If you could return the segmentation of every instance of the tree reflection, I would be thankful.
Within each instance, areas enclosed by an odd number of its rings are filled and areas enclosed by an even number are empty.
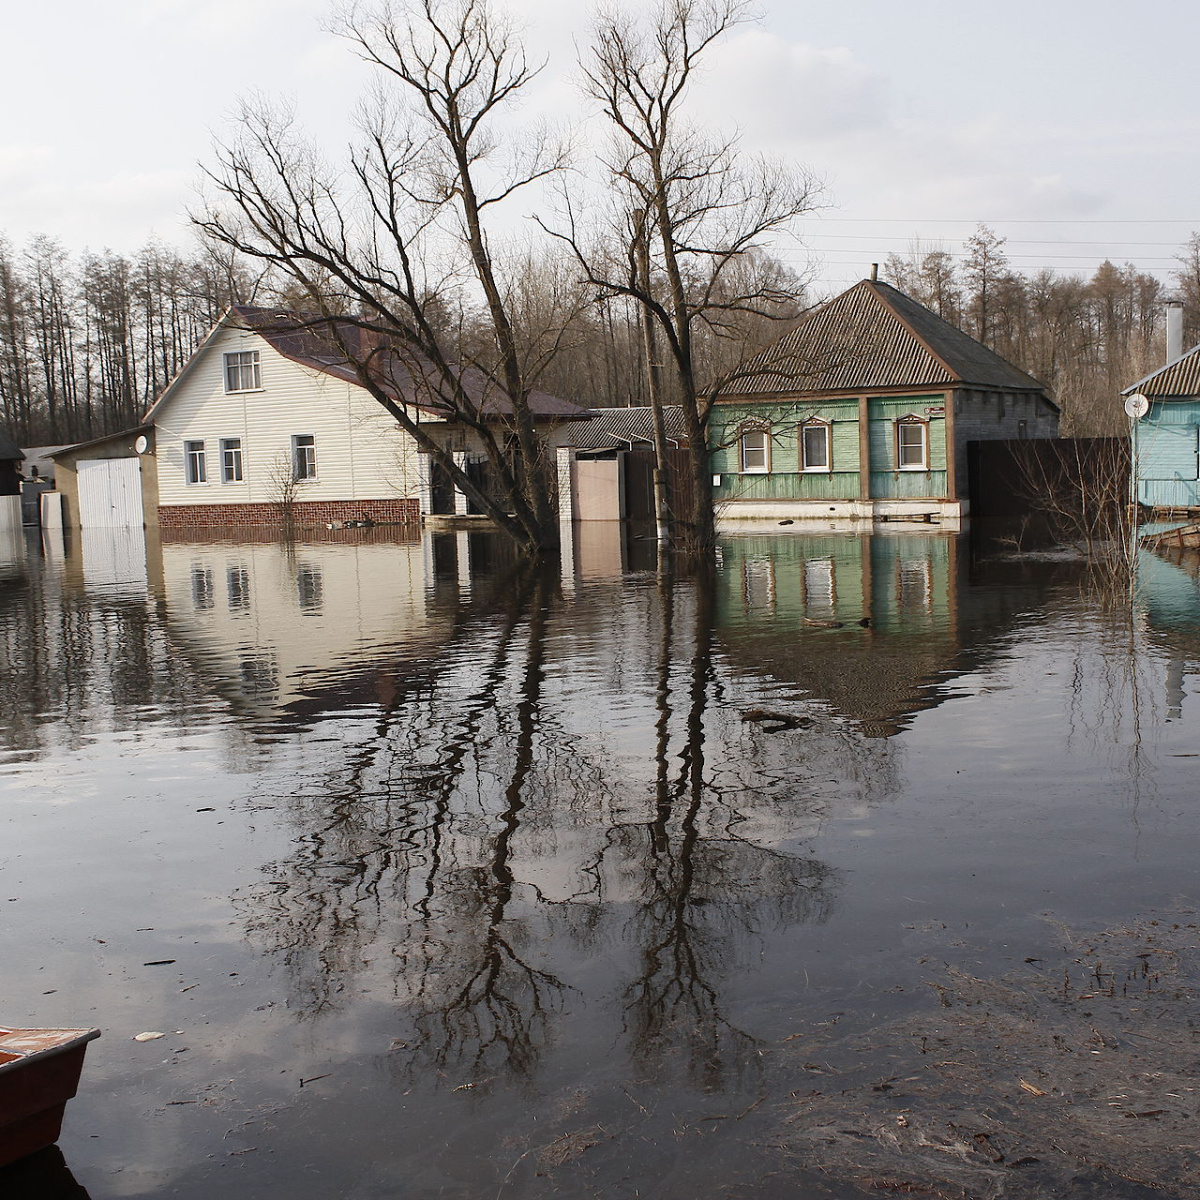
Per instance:
[[[660,624],[656,690],[655,805],[651,821],[612,830],[604,853],[616,849],[641,877],[636,911],[630,922],[630,938],[639,948],[638,968],[622,995],[632,1055],[658,1075],[671,1053],[679,1052],[694,1084],[713,1091],[721,1088],[729,1071],[743,1068],[756,1039],[725,1018],[720,990],[735,961],[743,957],[763,924],[822,918],[831,900],[833,873],[818,861],[772,850],[737,836],[739,816],[706,773],[706,716],[717,681],[713,660],[715,580],[702,575],[692,579],[693,627],[691,653],[687,663],[686,711],[677,769],[672,777],[672,739],[676,580],[666,572],[659,579]]]
[[[239,899],[250,925],[289,966],[300,1011],[311,1016],[340,1003],[349,979],[376,987],[386,977],[405,1019],[396,1055],[413,1073],[437,1070],[458,1083],[532,1071],[572,988],[560,963],[596,938],[616,947],[614,1003],[632,1056],[647,1066],[679,1060],[698,1084],[713,1089],[751,1060],[754,1039],[727,1018],[722,997],[732,973],[769,928],[823,917],[832,902],[836,875],[803,852],[778,847],[815,804],[768,787],[747,756],[756,737],[727,698],[714,659],[715,582],[662,575],[639,609],[605,592],[567,607],[546,571],[525,567],[497,581],[492,598],[463,608],[432,672],[408,679],[398,670],[368,734],[342,729],[351,744],[337,769],[308,781],[292,805],[300,831],[290,856],[270,868],[270,882]],[[626,708],[653,748],[646,761],[615,754],[602,729]],[[611,683],[577,687],[574,676],[587,656],[611,667]]]

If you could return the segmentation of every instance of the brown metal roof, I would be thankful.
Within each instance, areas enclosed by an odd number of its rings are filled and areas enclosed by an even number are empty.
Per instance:
[[[727,386],[722,395],[748,395],[849,392],[970,384],[1007,390],[1044,391],[1041,384],[976,340],[892,286],[876,280],[864,280],[805,316],[796,328],[746,365],[749,376]]]
[[[578,449],[624,448],[636,444],[653,444],[653,413],[650,407],[593,408],[589,420],[581,424],[570,445]],[[682,409],[677,406],[663,406],[664,422],[668,439],[678,442],[686,437]]]
[[[371,378],[392,400],[441,415],[449,415],[450,405],[443,376],[428,359],[397,341],[392,344],[372,330],[366,330],[349,321],[334,321],[278,309],[238,305],[229,310],[236,321],[264,337],[278,352],[298,363],[354,384],[361,384],[356,370],[341,348],[344,344],[355,358],[368,362]],[[469,402],[483,415],[500,416],[512,414],[510,396],[480,369],[451,367]],[[581,405],[535,390],[528,397],[530,412],[537,417],[582,417],[586,411]]]
[[[1125,390],[1122,394],[1138,393],[1155,398],[1182,398],[1200,397],[1200,346],[1197,346],[1171,364],[1159,369]]]

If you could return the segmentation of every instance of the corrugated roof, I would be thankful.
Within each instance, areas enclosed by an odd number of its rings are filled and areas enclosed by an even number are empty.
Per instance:
[[[1196,346],[1173,363],[1157,370],[1124,390],[1123,395],[1138,393],[1154,398],[1183,398],[1200,397],[1200,346]]]
[[[1040,383],[981,343],[887,283],[864,280],[805,316],[796,328],[746,365],[750,376],[729,385],[723,395],[743,395],[845,392],[916,388],[960,383],[1012,390],[1045,391]]]
[[[625,448],[634,443],[653,444],[653,411],[650,407],[593,408],[589,420],[581,424],[571,443],[577,449]],[[686,437],[682,409],[677,406],[665,406],[663,412],[668,440],[678,441]]]
[[[390,343],[371,330],[365,330],[349,321],[331,321],[284,310],[240,305],[229,310],[236,321],[264,337],[281,354],[301,364],[358,385],[357,372],[338,344],[344,344],[355,357],[369,361],[372,380],[393,400],[444,415],[449,407],[445,380],[430,361],[401,343]],[[500,416],[512,413],[510,396],[478,368],[451,368],[469,400],[482,414]],[[531,414],[546,417],[580,417],[586,412],[580,405],[534,390],[528,397]]]

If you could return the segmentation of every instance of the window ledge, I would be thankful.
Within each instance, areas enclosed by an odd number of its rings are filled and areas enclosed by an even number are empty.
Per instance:
[[[264,392],[268,389],[262,387],[247,389],[225,389],[224,395],[240,395]]]

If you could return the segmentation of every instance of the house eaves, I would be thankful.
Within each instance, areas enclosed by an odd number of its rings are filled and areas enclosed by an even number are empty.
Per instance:
[[[1174,362],[1152,372],[1136,383],[1123,390],[1121,394],[1126,396],[1135,393],[1140,393],[1154,399],[1186,399],[1200,396],[1200,346],[1196,346]]]

